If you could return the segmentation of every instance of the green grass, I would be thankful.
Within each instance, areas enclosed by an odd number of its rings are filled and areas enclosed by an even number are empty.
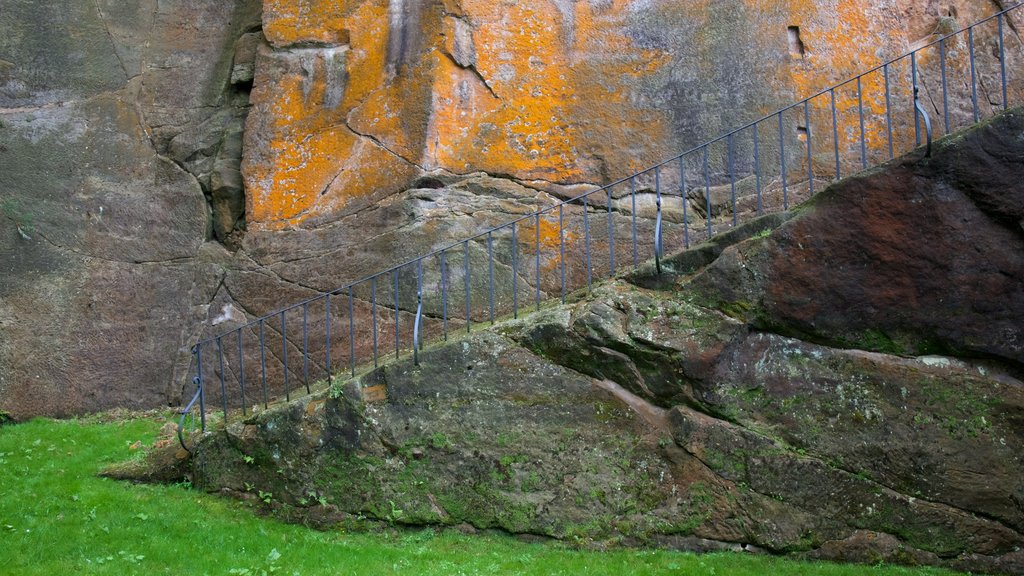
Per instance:
[[[156,418],[138,418],[115,422],[35,420],[21,425],[0,427],[0,574],[24,575],[85,574],[333,575],[350,574],[660,574],[915,575],[952,574],[942,570],[799,563],[776,558],[737,554],[696,555],[661,551],[624,550],[598,552],[572,550],[556,544],[528,544],[507,537],[462,535],[450,532],[361,533],[321,532],[256,516],[248,505],[178,486],[137,485],[96,477],[101,467],[138,456],[129,446],[135,442],[152,443],[163,420]]]

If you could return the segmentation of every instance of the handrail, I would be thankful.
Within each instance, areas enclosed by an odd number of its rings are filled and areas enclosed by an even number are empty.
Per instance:
[[[750,176],[756,176],[758,215],[762,213],[762,158],[758,128],[763,124],[778,125],[777,151],[783,210],[789,210],[791,184],[787,159],[807,164],[807,189],[813,195],[815,184],[813,148],[828,142],[814,136],[812,129],[811,102],[826,94],[830,101],[836,179],[842,176],[837,125],[836,90],[855,83],[861,168],[868,166],[863,77],[882,72],[885,94],[885,136],[888,141],[888,158],[894,157],[894,125],[890,83],[893,66],[909,57],[913,92],[914,129],[920,142],[918,117],[923,115],[928,143],[925,156],[931,155],[932,128],[930,118],[919,99],[917,54],[938,46],[945,133],[950,132],[946,52],[947,39],[968,32],[973,121],[980,121],[975,68],[975,28],[997,20],[999,69],[1002,92],[1001,109],[1009,107],[1003,20],[1006,14],[1024,5],[1022,1],[999,12],[809,96],[640,171],[528,213],[373,274],[254,319],[225,332],[199,341],[193,350],[198,366],[195,381],[199,389],[186,409],[190,410],[198,400],[205,430],[204,380],[202,374],[202,348],[216,344],[222,395],[227,414],[223,338],[237,337],[238,349],[238,379],[245,411],[245,363],[242,331],[259,327],[259,366],[264,404],[269,403],[265,327],[275,330],[274,324],[279,324],[281,345],[274,360],[283,366],[286,398],[289,391],[289,346],[296,346],[287,333],[287,313],[302,308],[302,378],[309,390],[309,353],[308,316],[311,305],[324,302],[325,329],[325,372],[331,380],[332,296],[348,296],[349,365],[354,376],[356,365],[356,332],[353,307],[355,289],[370,284],[374,366],[378,364],[378,310],[393,311],[395,352],[400,350],[399,316],[406,311],[399,305],[400,273],[415,264],[416,268],[416,306],[412,329],[414,363],[418,366],[423,334],[423,262],[439,257],[442,322],[445,337],[449,328],[448,292],[456,287],[448,279],[447,256],[462,253],[466,328],[469,332],[474,321],[471,294],[471,244],[487,243],[487,319],[495,321],[495,238],[505,231],[512,234],[511,270],[512,315],[519,313],[519,267],[517,227],[534,225],[536,276],[535,298],[538,309],[541,301],[541,216],[558,217],[557,264],[560,277],[561,297],[565,302],[567,283],[565,207],[579,205],[582,210],[587,288],[592,280],[591,196],[603,192],[607,197],[609,271],[614,274],[616,261],[613,210],[613,190],[627,183],[630,188],[633,266],[638,266],[637,239],[637,179],[653,175],[656,210],[653,235],[655,265],[659,274],[663,271],[663,200],[661,170],[672,163],[679,162],[679,196],[682,202],[682,231],[684,247],[690,246],[686,164],[688,158],[701,166],[707,237],[714,235],[709,152],[713,147],[727,142],[727,167],[722,170],[728,178],[733,226],[737,226],[737,143],[748,129],[753,135],[753,163]],[[802,108],[802,133],[806,154],[797,157],[784,131],[784,114]],[[391,307],[378,298],[378,284],[393,289]]]

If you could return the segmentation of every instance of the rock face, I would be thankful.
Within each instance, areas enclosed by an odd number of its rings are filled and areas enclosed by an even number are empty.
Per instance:
[[[915,0],[763,1],[706,2],[365,0],[351,1],[237,0],[212,4],[185,0],[75,2],[14,2],[0,11],[0,393],[0,409],[19,417],[65,415],[119,406],[176,405],[193,370],[187,349],[200,339],[449,243],[641,168],[998,9],[996,4]],[[715,227],[731,218],[729,179],[720,150],[713,152],[708,203],[667,168],[661,175],[668,238],[677,247],[703,234],[708,211]],[[621,186],[612,199],[614,230],[595,217],[594,237],[608,238],[622,263],[634,213],[641,239],[652,237],[655,183],[651,174],[637,180],[637,204]],[[984,114],[1001,105],[994,24],[975,33],[979,103]],[[794,171],[826,179],[832,156],[826,139],[816,138],[809,167],[801,146],[807,129],[793,116],[783,128]],[[960,40],[947,51],[954,120],[969,118],[967,51]],[[1020,19],[1017,14],[1004,22],[1010,96],[1020,102]],[[935,119],[940,115],[937,61],[920,60],[920,86]],[[882,154],[881,100],[867,98],[866,146],[871,154]],[[853,84],[837,92],[838,130],[850,134],[858,128]],[[910,102],[905,66],[893,68],[894,109],[905,126]],[[745,161],[738,212],[754,213],[753,178]],[[765,209],[783,206],[778,179],[765,178]],[[585,231],[575,228],[567,238],[569,261],[577,261]],[[809,112],[816,127],[830,123],[829,109],[817,101]],[[789,202],[806,197],[809,183],[791,178]],[[567,272],[571,285],[580,286],[586,274],[580,266]],[[866,79],[870,94],[880,94],[878,74]],[[688,231],[682,231],[684,196],[691,211]],[[578,228],[582,208],[572,205],[569,216]],[[548,238],[556,217],[537,225]],[[766,135],[761,153],[771,155],[774,140]],[[481,259],[485,249],[477,242],[470,258]],[[540,287],[546,296],[558,288],[549,282]]]
[[[417,172],[439,170],[462,174],[480,170],[524,180],[564,183],[603,183],[621,178],[767,113],[991,14],[993,7],[973,2],[936,3],[910,0],[768,1],[691,2],[566,1],[395,0],[329,1],[266,0],[263,27],[269,46],[259,52],[244,163],[250,225],[269,230],[333,220],[402,189]],[[984,110],[999,102],[996,28],[978,28],[976,67]],[[881,73],[866,77],[867,143],[873,153],[886,147],[884,81]],[[948,53],[955,117],[969,117],[969,65],[963,38]],[[838,131],[844,134],[858,129],[858,95],[852,83],[836,93]],[[933,112],[941,110],[937,55],[921,59],[922,88]],[[908,71],[906,62],[892,68],[892,97],[898,118],[909,110],[910,86],[896,82]],[[829,103],[819,99],[811,112],[818,127],[831,122]],[[794,117],[785,121],[795,150],[799,128]],[[833,150],[821,140],[819,163],[826,166]],[[1012,35],[1006,41],[1016,62],[1020,39]]]
[[[662,276],[643,271],[597,288],[576,300],[425,350],[417,367],[410,358],[392,362],[296,402],[251,415],[197,440],[190,473],[196,485],[208,490],[273,492],[276,510],[289,519],[329,526],[366,517],[402,524],[468,526],[608,545],[640,543],[695,550],[740,549],[836,560],[939,565],[973,571],[1024,574],[1024,381],[1014,330],[1024,325],[1020,308],[1024,231],[1019,222],[1023,122],[1020,111],[1011,111],[962,135],[940,141],[932,159],[906,158],[828,188],[789,217],[769,217],[751,225],[769,232],[732,235],[665,260]],[[972,300],[967,285],[997,290],[1001,302]],[[912,264],[918,284],[898,284],[891,277]],[[986,258],[957,256],[966,247],[986,249]],[[946,305],[954,307],[930,316],[923,310]]]

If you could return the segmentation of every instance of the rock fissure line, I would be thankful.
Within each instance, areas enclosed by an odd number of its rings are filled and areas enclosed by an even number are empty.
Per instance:
[[[111,32],[105,15],[100,7],[98,0],[93,0],[93,5],[102,24],[105,32],[110,42],[112,51],[115,57],[118,61],[121,69],[125,76],[126,83],[131,81],[133,77],[128,71],[118,49],[117,43]],[[137,100],[135,105],[138,105]]]
[[[488,92],[495,100],[502,101],[502,100],[495,92],[490,84],[474,64],[463,65],[449,52],[446,50],[439,51],[453,64],[459,68],[471,72],[476,79],[485,87]]]
[[[378,138],[371,134],[359,132],[351,124],[347,116],[343,124],[349,131],[358,136],[370,141],[381,149],[398,159],[412,166],[417,168],[423,172],[429,171],[421,165],[406,158],[393,150],[386,145]],[[354,107],[351,112],[355,112],[358,108]]]
[[[88,254],[59,244],[48,238],[43,232],[38,229],[33,229],[33,235],[38,237],[54,248],[63,251],[74,254],[86,259],[93,259],[118,264],[131,264],[132,262],[117,260],[95,255]]]

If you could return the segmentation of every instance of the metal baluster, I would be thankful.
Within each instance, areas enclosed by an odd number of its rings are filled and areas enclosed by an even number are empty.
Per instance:
[[[201,431],[206,432],[205,401],[205,381],[202,372],[202,345],[198,344],[196,347],[197,373],[197,377],[199,389],[200,418],[201,422]]]
[[[218,336],[216,339],[218,352],[219,362],[220,383],[221,389],[225,425],[228,422],[228,404],[225,379],[224,356],[222,341],[222,337]]]
[[[782,111],[777,112],[778,120],[778,128],[780,149],[781,179],[783,191],[783,203],[784,211],[788,211],[787,167],[786,166],[785,143],[783,124]]]
[[[495,323],[495,305],[494,282],[494,268],[492,231],[487,231],[487,245],[489,268],[489,319],[492,325]]]
[[[351,376],[355,378],[356,366],[355,337],[355,331],[354,327],[355,323],[354,314],[354,296],[353,287],[351,284],[348,289],[348,308],[349,330],[349,337],[350,343],[349,348],[350,356],[349,363]]]
[[[540,218],[540,210],[535,215],[535,263],[536,271],[535,300],[536,308],[539,312],[541,303],[541,265],[540,242],[540,229],[541,225]]]
[[[269,397],[266,376],[265,342],[264,327],[264,319],[258,320],[259,333],[261,372],[262,387],[264,403],[264,408],[267,408],[269,404]]]
[[[448,305],[447,284],[447,271],[446,252],[441,250],[440,257],[440,270],[442,294],[442,306],[443,328],[443,340],[447,342],[448,336],[448,313],[447,309]]]
[[[237,342],[239,357],[239,374],[240,390],[242,401],[242,410],[243,416],[247,416],[247,410],[246,405],[247,401],[245,391],[245,376],[244,361],[242,328],[237,329]]]
[[[836,180],[841,180],[841,171],[837,122],[837,114],[835,98],[835,92],[834,88],[830,88],[831,109],[834,146],[835,176]]]
[[[517,280],[518,274],[518,243],[516,222],[512,221],[511,226],[512,258],[511,268],[512,276],[513,315],[514,320],[518,318],[518,284]]]
[[[945,134],[950,134],[950,125],[948,100],[946,61],[945,37],[939,39],[940,65],[940,71],[942,91],[944,123]]]
[[[912,88],[913,98],[915,137],[915,147],[920,146],[921,142],[921,138],[919,122],[919,115],[918,94],[917,75],[916,52],[915,50],[911,55]]]
[[[325,314],[326,325],[325,330],[325,368],[329,385],[333,383],[331,367],[331,338],[332,316],[331,293],[326,293]]]
[[[413,330],[413,345],[414,365],[419,367],[420,335],[422,316],[422,282],[423,278],[422,265],[422,259],[417,262],[417,307]]]
[[[564,226],[564,204],[560,203],[559,206],[559,246],[561,277],[561,300],[562,304],[565,304],[566,298],[566,278],[565,255]]]
[[[371,306],[372,328],[372,337],[373,360],[375,368],[379,366],[378,355],[378,344],[377,321],[377,299],[376,295],[377,289],[377,278],[376,276],[371,279]]]
[[[590,244],[589,217],[589,209],[587,197],[583,197],[583,211],[585,240],[585,259],[587,278],[587,287],[590,291],[592,280]]]
[[[860,144],[862,164],[862,169],[867,169],[867,156],[866,143],[865,124],[863,104],[862,93],[862,77],[858,75],[857,80],[858,108],[860,135]]]
[[[308,301],[302,305],[303,311],[303,379],[307,393],[310,393],[309,378],[309,365],[308,342]]]
[[[280,320],[282,343],[282,355],[284,378],[284,388],[286,396],[286,401],[290,401],[289,378],[287,344],[285,313],[283,310],[280,314]]]
[[[467,334],[471,332],[471,295],[470,276],[471,278],[469,251],[469,242],[467,239],[464,243],[464,287],[465,297],[466,319],[465,317]]]
[[[883,67],[886,113],[887,140],[888,146],[888,156],[890,160],[894,158],[892,127],[892,120],[889,75],[889,65],[887,62]]]
[[[660,186],[660,170],[655,167],[656,211],[656,221],[654,235],[654,247],[656,270],[659,275],[662,271],[661,263],[662,251],[662,202]]]
[[[732,215],[732,225],[734,229],[737,225],[738,219],[736,201],[735,171],[734,162],[734,142],[733,133],[729,133],[727,137],[727,159],[730,182],[730,191]]]
[[[920,103],[916,91],[915,93],[914,105],[916,109],[924,119],[927,138],[926,158],[931,156],[932,139],[932,129],[929,116]]]
[[[809,113],[809,100],[804,100],[804,111],[806,135],[807,153],[808,168],[809,188],[809,196],[813,196],[814,192],[812,157],[812,134]]]
[[[998,30],[998,41],[1000,60],[1001,83],[1003,108],[1008,110],[1007,84],[1006,63],[1004,43],[1003,20],[1003,14],[1001,13],[997,16]]]
[[[759,216],[763,214],[762,189],[761,174],[759,152],[759,144],[758,123],[754,123],[752,127],[752,131],[754,147],[754,160],[757,212]]]
[[[185,444],[184,435],[185,422],[191,412],[192,408],[197,400],[201,402],[202,427],[205,432],[205,416],[203,392],[202,362],[200,348],[202,344],[198,344],[192,348],[192,353],[195,357],[197,369],[197,374],[193,379],[193,384],[197,387],[197,391],[187,405],[180,411],[180,418],[177,428],[177,436],[180,444],[187,452],[192,453]],[[195,421],[193,416],[193,426]]]
[[[974,45],[974,28],[972,25],[968,30],[969,58],[970,62],[971,84],[972,104],[973,120],[975,123],[979,122],[979,110],[977,98],[977,90],[976,71]]]
[[[630,176],[630,183],[631,204],[632,218],[631,232],[632,238],[632,250],[634,269],[638,267],[639,263],[637,241],[637,219],[636,196],[636,189],[635,176]]]
[[[712,213],[710,189],[709,158],[708,146],[706,144],[703,148],[703,172],[705,183],[705,197],[706,205],[707,227],[707,236],[710,240],[713,234],[712,219]]]
[[[686,182],[685,173],[685,158],[680,156],[679,160],[680,164],[680,196],[682,204],[683,216],[684,248],[689,249],[688,213],[688,201],[685,182]]]
[[[199,413],[200,429],[206,432],[206,381],[203,377],[203,345],[196,345],[196,358],[197,374],[199,377]]]
[[[607,190],[608,213],[607,211],[608,221],[610,266],[609,271],[610,276],[615,276],[615,255],[614,228],[612,198],[612,190],[610,186]]]
[[[393,295],[395,331],[395,355],[396,361],[399,357],[400,338],[399,335],[399,316],[400,312],[399,301],[399,272],[396,268],[393,273]]]

